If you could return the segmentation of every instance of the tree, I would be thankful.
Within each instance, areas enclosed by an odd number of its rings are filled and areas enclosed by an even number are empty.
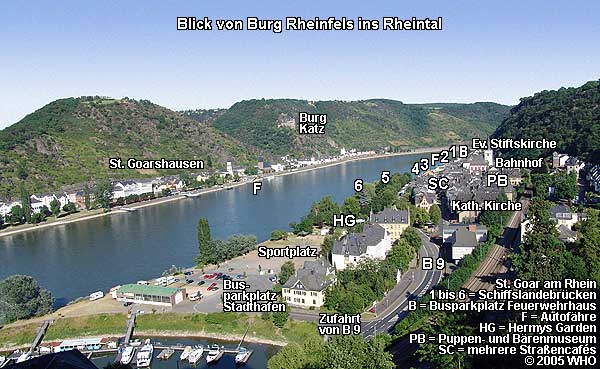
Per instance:
[[[19,275],[14,275],[0,281],[0,321],[8,322],[16,320],[49,313],[52,309],[53,300],[51,294],[40,287],[35,279],[29,276]]]
[[[515,267],[520,278],[542,281],[553,280],[560,280],[565,273],[565,269],[564,260],[561,256],[565,249],[564,244],[558,240],[558,231],[556,230],[554,222],[550,219],[549,211],[550,203],[540,198],[534,198],[530,205],[529,214],[531,225],[530,231],[526,234],[524,243],[521,246],[518,254],[512,254]]]
[[[391,264],[394,268],[403,272],[407,270],[410,262],[414,256],[415,252],[414,248],[410,245],[406,239],[401,238],[391,249],[386,261]]]
[[[284,311],[278,312],[274,312],[270,315],[272,315],[272,321],[274,325],[280,328],[284,327],[284,326],[287,321],[289,316],[287,305]]]
[[[434,225],[438,226],[441,219],[441,212],[440,208],[437,204],[433,204],[430,208],[429,210],[429,214],[430,220]]]
[[[326,196],[317,203],[313,203],[309,217],[312,221],[314,225],[321,227],[324,225],[329,225],[330,227],[333,223],[333,216],[340,214],[340,209],[337,203],[330,196]]]
[[[251,166],[246,168],[245,167],[244,173],[249,176],[256,175],[258,174],[258,168],[254,167],[255,166]]]
[[[45,218],[51,215],[52,214],[51,212],[46,205],[44,205],[40,207],[39,211],[44,217]]]
[[[398,210],[407,210],[410,208],[410,204],[411,205],[409,200],[403,197],[397,199],[394,204]]]
[[[4,216],[3,218],[2,214],[0,214],[0,228],[2,228],[4,224]]]
[[[193,182],[192,178],[190,174],[186,172],[179,174],[179,178],[183,183],[185,187],[187,187],[191,186]]]
[[[312,233],[313,227],[313,222],[309,216],[303,216],[300,223],[290,222],[290,226],[292,229],[294,234],[299,235],[304,235]]]
[[[33,213],[31,216],[31,220],[29,221],[33,224],[36,224],[41,222],[45,220],[46,218],[44,214],[45,213],[38,212],[37,213]]]
[[[113,189],[112,185],[109,181],[106,180],[99,182],[96,186],[94,193],[95,201],[98,205],[105,209],[109,209],[110,207],[113,195]]]
[[[354,215],[357,219],[360,214],[360,204],[357,198],[353,196],[346,198],[343,205],[341,209],[341,212],[346,215]]]
[[[600,220],[598,211],[589,209],[587,213],[588,219],[584,221],[581,227],[578,251],[585,262],[590,277],[598,283],[600,283]]]
[[[401,238],[406,240],[411,247],[416,251],[420,249],[422,245],[422,241],[418,234],[416,229],[412,227],[407,227],[404,231],[401,236]]]
[[[326,369],[334,368],[337,369],[391,369],[396,367],[392,360],[392,355],[385,350],[389,343],[389,339],[382,335],[378,335],[368,342],[361,336],[354,335],[334,336],[319,352],[317,365],[311,366],[311,368]]]
[[[24,212],[22,207],[18,205],[16,205],[12,207],[10,212],[7,217],[7,222],[13,224],[20,224],[24,223],[25,219],[25,217]]]
[[[91,205],[90,192],[87,182],[84,186],[83,192],[84,194],[84,203],[86,210],[90,210],[91,209]]]
[[[200,218],[198,222],[197,230],[198,246],[199,251],[198,255],[196,259],[196,264],[201,267],[209,263],[209,261],[213,259],[213,252],[211,238],[210,227],[207,218]]]
[[[53,215],[56,217],[60,214],[60,203],[55,197],[50,203],[50,209]]]
[[[295,271],[295,267],[293,262],[291,261],[286,261],[281,267],[281,269],[279,275],[279,284],[284,285],[292,275],[294,275]]]
[[[280,240],[286,240],[288,237],[288,232],[283,230],[275,230],[271,232],[271,238],[269,238],[273,241]]]
[[[410,212],[413,219],[414,224],[419,227],[421,227],[430,222],[430,219],[429,214],[426,209],[417,207],[415,206],[411,206],[411,212]]]
[[[476,335],[476,330],[473,326],[468,324],[469,320],[469,316],[465,313],[457,312],[450,314],[443,312],[436,312],[435,324],[425,324],[423,327],[424,332],[430,337],[438,336],[440,334],[452,335],[471,336]],[[465,367],[464,362],[470,357],[464,352],[456,352],[452,355],[440,355],[438,350],[438,345],[434,343],[424,343],[419,346],[418,353],[421,362],[429,363],[430,367],[445,369],[453,369],[459,367],[459,363],[463,363],[463,367]]]
[[[69,202],[63,206],[62,210],[68,213],[73,213],[77,211],[75,203]]]
[[[333,235],[326,235],[324,239],[321,246],[321,254],[325,256],[329,259],[329,255],[333,247],[334,242],[335,240],[335,236]]]
[[[31,201],[29,192],[26,189],[23,183],[24,182],[21,182],[20,189],[21,205],[23,210],[23,214],[25,219],[25,222],[30,223],[31,221]]]

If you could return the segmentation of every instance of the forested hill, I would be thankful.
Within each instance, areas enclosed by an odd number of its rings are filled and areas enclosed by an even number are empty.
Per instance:
[[[548,139],[556,140],[560,151],[575,155],[594,163],[600,163],[600,81],[591,81],[580,87],[574,88],[563,88],[553,91],[544,91],[537,93],[533,96],[521,99],[520,104],[513,108],[508,116],[498,128],[494,135],[495,137],[536,139],[544,137]],[[551,152],[521,152],[514,150],[506,153],[512,156],[525,156],[534,157],[551,155]]]
[[[255,150],[213,128],[178,113],[144,100],[116,99],[93,97],[59,99],[30,114],[16,124],[0,131],[0,197],[14,196],[18,190],[18,178],[27,175],[24,182],[30,191],[56,190],[63,186],[93,179],[154,177],[167,171],[108,170],[108,159],[112,157],[151,159],[201,159],[218,168],[228,159],[240,164],[256,162],[258,154]]]
[[[209,168],[222,169],[227,160],[243,166],[254,164],[260,159],[274,162],[279,156],[288,155],[298,158],[338,154],[340,149],[380,150],[386,147],[402,149],[440,145],[491,134],[508,112],[508,107],[492,103],[407,105],[394,100],[372,100],[351,102],[331,101],[313,102],[283,99],[242,101],[227,109],[200,110],[175,112],[145,100],[119,99],[100,97],[82,97],[57,100],[30,114],[12,126],[0,131],[0,197],[15,197],[20,179],[27,175],[24,183],[30,192],[54,191],[66,185],[97,179],[137,178],[176,173],[166,171],[108,170],[108,159],[112,157],[150,159],[203,159]],[[298,111],[329,114],[324,135],[299,135],[297,127]]]
[[[241,101],[227,110],[215,112],[199,111],[198,115],[190,111],[184,113],[203,122],[207,122],[217,129],[242,141],[277,156],[292,154],[297,156],[316,155],[326,155],[338,153],[340,148],[367,150],[378,150],[386,147],[402,149],[442,145],[467,139],[473,136],[486,136],[492,133],[509,111],[509,107],[493,103],[455,104],[404,104],[398,101],[382,99],[346,102],[342,101],[311,101],[287,99]],[[325,130],[325,135],[298,135],[298,112],[327,113],[328,121]]]

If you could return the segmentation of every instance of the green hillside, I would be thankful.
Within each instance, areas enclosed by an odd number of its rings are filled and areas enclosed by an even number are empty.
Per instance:
[[[153,177],[163,174],[178,174],[164,171],[108,170],[108,159],[112,157],[160,159],[203,159],[208,166],[221,169],[228,160],[240,165],[255,164],[258,158],[271,161],[284,154],[299,158],[337,154],[341,148],[365,150],[380,150],[386,147],[401,149],[441,145],[492,133],[508,110],[508,107],[492,103],[407,105],[397,101],[382,99],[352,102],[330,101],[313,102],[287,99],[242,101],[227,109],[198,110],[175,112],[145,100],[82,97],[57,100],[32,113],[17,123],[0,131],[0,197],[16,196],[21,168],[28,174],[25,184],[31,192],[56,190],[63,186],[96,179]],[[298,135],[296,121],[300,111],[329,114],[325,135]]]
[[[147,101],[137,101],[129,99],[118,100],[94,97],[59,99],[47,105],[0,132],[0,196],[16,195],[18,167],[23,167],[28,175],[25,182],[30,191],[56,190],[62,186],[100,178],[126,178],[153,177],[160,173],[153,171],[141,171],[125,169],[109,170],[107,164],[109,157],[131,158],[203,159],[208,164],[219,165],[227,160],[243,163],[256,162],[255,151],[247,148],[239,142],[206,125]],[[161,170],[160,174],[169,173]]]
[[[398,101],[381,99],[349,102],[335,101],[322,101],[312,102],[301,100],[284,99],[268,100],[246,100],[237,103],[211,120],[213,126],[219,130],[247,143],[275,155],[286,155],[292,153],[300,156],[338,153],[341,147],[365,150],[379,150],[385,147],[393,147],[404,149],[444,144],[469,139],[473,136],[485,136],[492,133],[508,112],[509,107],[493,103],[457,104],[404,104]],[[298,119],[298,112],[326,113],[328,117],[325,135],[297,135],[297,126],[289,123],[290,119]]]
[[[533,139],[545,137],[545,138],[557,141],[559,151],[575,155],[594,163],[600,163],[600,81],[591,81],[580,87],[574,88],[563,88],[553,91],[544,91],[537,93],[533,96],[521,99],[520,104],[512,109],[509,115],[498,128],[493,136],[518,139],[523,138]],[[525,152],[513,151],[507,151],[507,155],[536,157],[548,155],[552,152],[535,152],[531,150]]]

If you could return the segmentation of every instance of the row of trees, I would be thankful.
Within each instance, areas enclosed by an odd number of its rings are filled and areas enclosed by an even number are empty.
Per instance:
[[[226,240],[212,239],[209,224],[207,218],[200,218],[198,224],[198,244],[199,252],[196,261],[196,265],[201,266],[212,264],[219,264],[222,262],[247,253],[256,247],[256,237],[252,235],[247,235],[231,236]]]

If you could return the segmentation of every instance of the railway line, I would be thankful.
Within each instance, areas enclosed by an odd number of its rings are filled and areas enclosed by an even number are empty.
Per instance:
[[[487,255],[478,268],[466,282],[462,288],[470,292],[476,292],[480,290],[493,290],[496,278],[506,277],[509,270],[508,257],[509,253],[513,250],[516,238],[519,234],[519,230],[520,224],[529,207],[531,191],[527,190],[525,194],[520,201],[522,204],[522,210],[514,212],[505,228],[501,238],[490,248]]]

